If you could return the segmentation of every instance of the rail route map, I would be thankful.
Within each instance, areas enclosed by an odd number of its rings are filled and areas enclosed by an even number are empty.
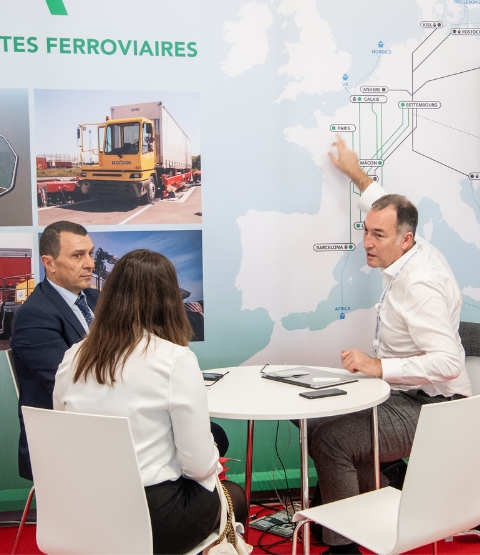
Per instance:
[[[236,221],[241,253],[235,284],[242,297],[241,311],[255,311],[258,328],[264,332],[265,347],[251,356],[247,363],[263,363],[295,351],[297,364],[316,361],[322,344],[322,364],[339,365],[339,351],[350,346],[344,339],[354,337],[355,346],[370,352],[375,308],[381,286],[381,273],[366,266],[363,244],[363,216],[356,206],[360,191],[334,168],[326,155],[338,132],[358,154],[363,169],[390,192],[402,193],[418,206],[420,217],[418,233],[443,251],[453,270],[463,294],[462,320],[480,322],[480,48],[480,0],[407,0],[395,8],[379,1],[350,4],[348,22],[337,3],[309,0],[269,3],[246,3],[223,24],[225,41],[230,48],[221,65],[235,103],[237,91],[255,88],[258,105],[271,107],[255,113],[265,129],[256,140],[265,145],[279,144],[286,166],[296,155],[301,161],[294,171],[277,172],[290,189],[284,200],[270,200],[270,208],[259,192],[251,201],[249,207],[238,211]],[[252,47],[246,55],[240,37],[248,27]],[[274,78],[275,86],[259,86],[263,75]],[[271,178],[271,190],[278,196],[279,181]],[[276,32],[285,39],[278,46],[272,39]],[[261,182],[264,189],[270,185],[268,176]]]

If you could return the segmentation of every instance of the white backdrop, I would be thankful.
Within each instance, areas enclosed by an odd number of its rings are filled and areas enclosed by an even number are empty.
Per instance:
[[[464,320],[480,322],[480,202],[479,179],[468,177],[480,171],[479,41],[480,7],[476,1],[408,0],[399,5],[377,0],[328,2],[324,0],[240,1],[147,0],[137,5],[123,1],[25,0],[21,3],[2,1],[0,49],[1,93],[11,117],[4,114],[0,123],[21,151],[21,166],[15,191],[0,198],[0,243],[6,247],[11,233],[31,234],[33,245],[41,228],[36,202],[35,155],[54,147],[58,126],[74,140],[77,115],[82,105],[103,101],[106,110],[120,98],[164,101],[176,108],[192,136],[193,154],[202,154],[202,220],[198,223],[130,223],[129,230],[201,229],[203,234],[205,342],[193,345],[204,368],[243,363],[301,363],[339,365],[339,349],[358,346],[369,351],[372,331],[372,309],[379,293],[380,271],[369,271],[364,262],[361,225],[363,217],[356,208],[357,193],[332,167],[325,155],[339,126],[347,126],[343,136],[373,168],[368,169],[391,191],[404,193],[418,205],[421,215],[420,233],[439,246],[450,261],[464,294]],[[41,101],[49,95],[57,100],[57,116],[47,116]],[[120,231],[119,225],[90,225],[83,222],[90,231]],[[187,96],[198,98],[190,116],[181,100]],[[400,107],[411,101],[435,104],[435,108]],[[38,277],[38,257],[35,251],[34,266]]]

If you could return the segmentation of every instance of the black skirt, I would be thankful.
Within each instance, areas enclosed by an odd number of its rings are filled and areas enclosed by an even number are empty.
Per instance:
[[[185,553],[202,541],[214,530],[220,510],[220,501],[216,488],[212,493],[194,481],[181,477],[177,480],[164,482],[159,484],[145,487],[147,501],[151,518],[153,542],[153,553],[157,555],[175,555]]]

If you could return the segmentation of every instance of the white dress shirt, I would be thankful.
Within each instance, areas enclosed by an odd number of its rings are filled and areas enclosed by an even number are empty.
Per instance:
[[[378,344],[377,357],[381,360],[383,379],[391,384],[393,389],[421,389],[431,396],[442,395],[449,397],[454,394],[472,396],[471,387],[465,365],[465,355],[458,332],[462,300],[462,296],[454,276],[444,256],[434,247],[422,238],[415,236],[415,246],[387,268],[383,269],[383,288],[390,286],[377,305],[378,317]],[[366,213],[373,202],[388,193],[376,182],[369,184],[357,206]]]
[[[210,428],[206,389],[196,356],[188,347],[180,346],[153,336],[145,353],[146,335],[126,361],[122,374],[117,379],[113,387],[100,384],[90,377],[87,382],[82,381],[72,382],[75,364],[74,357],[83,341],[74,345],[66,353],[57,373],[53,397],[53,409],[72,412],[119,416],[128,416],[144,486],[153,485],[169,480],[176,480],[182,475],[198,482],[212,492],[215,486],[215,475],[219,469],[218,460],[219,455],[214,443]]]

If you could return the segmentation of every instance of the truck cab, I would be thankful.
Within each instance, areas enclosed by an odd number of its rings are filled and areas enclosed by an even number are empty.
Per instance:
[[[105,139],[103,152],[105,156],[105,162],[108,163],[108,157],[117,157],[122,159],[124,155],[135,155],[131,162],[136,166],[140,166],[151,169],[154,165],[154,151],[153,122],[144,118],[139,119],[109,121],[105,126]],[[110,163],[117,161],[111,158]]]
[[[137,199],[142,198],[153,204],[157,198],[164,199],[175,198],[175,191],[193,181],[191,147],[191,141],[160,101],[110,107],[110,117],[101,123],[80,125],[77,131],[82,163],[82,172],[79,186],[82,193],[89,193],[95,198],[101,200]]]
[[[82,166],[82,170],[80,186],[83,192],[89,193],[99,200],[115,199],[134,199],[144,197],[150,203],[154,202],[157,188],[155,176],[155,146],[154,125],[152,121],[141,117],[117,120],[108,120],[99,124],[85,124],[80,126],[77,135],[80,141]],[[96,128],[95,143],[92,149],[92,128]]]

